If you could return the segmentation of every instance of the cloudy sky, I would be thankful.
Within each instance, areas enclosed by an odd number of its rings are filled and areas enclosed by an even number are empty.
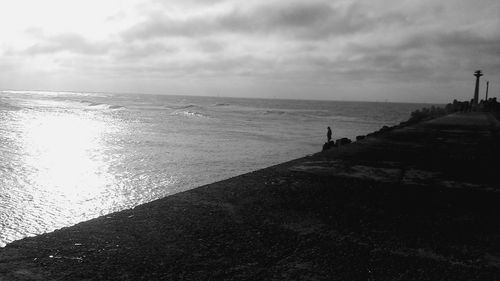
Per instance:
[[[473,70],[480,69],[486,74],[483,78],[490,81],[492,95],[500,96],[500,0],[421,0],[417,1],[399,0],[251,0],[171,0],[17,0],[0,2],[0,89],[20,89],[203,95],[249,97],[415,102],[447,102],[453,99],[470,99],[474,88]]]

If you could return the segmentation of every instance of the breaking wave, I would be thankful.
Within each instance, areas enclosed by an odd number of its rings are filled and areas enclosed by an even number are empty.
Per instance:
[[[119,105],[115,105],[103,103],[94,102],[84,100],[79,102],[85,104],[89,107],[97,109],[120,109],[125,107]]]
[[[193,118],[210,118],[210,116],[204,114],[196,111],[184,110],[177,110],[179,111],[174,111],[171,115],[188,117]]]

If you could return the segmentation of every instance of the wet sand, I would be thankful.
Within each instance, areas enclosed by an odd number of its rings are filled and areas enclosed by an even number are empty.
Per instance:
[[[500,154],[500,123],[487,113],[464,113],[451,115],[415,125],[397,128],[373,135],[361,141],[167,197],[129,210],[108,215],[50,233],[14,242],[0,250],[0,280],[500,280],[500,188],[498,177]]]

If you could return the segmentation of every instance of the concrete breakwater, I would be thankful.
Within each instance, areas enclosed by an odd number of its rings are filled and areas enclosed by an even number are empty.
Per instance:
[[[14,242],[0,250],[0,280],[493,280],[500,279],[500,188],[497,176],[500,156],[500,123],[488,113],[470,112],[449,115],[425,122],[384,131],[351,144],[174,195],[121,212],[108,215],[50,233]]]

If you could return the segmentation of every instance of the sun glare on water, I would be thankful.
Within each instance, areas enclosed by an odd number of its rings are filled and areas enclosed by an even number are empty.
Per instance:
[[[98,138],[99,134],[102,129],[99,123],[73,116],[55,115],[49,115],[41,119],[32,120],[28,123],[25,131],[27,135],[24,141],[28,150],[31,150],[29,154],[29,161],[34,161],[36,165],[40,170],[36,175],[36,182],[42,186],[49,186],[63,192],[68,195],[80,193],[84,190],[88,192],[95,189],[105,183],[105,179],[99,176],[99,165],[98,160],[92,155],[98,144]]]
[[[108,168],[104,158],[102,139],[102,135],[106,128],[106,124],[84,115],[71,113],[41,112],[24,121],[22,142],[25,150],[24,159],[26,167],[32,167],[27,180],[43,199],[53,203],[50,205],[66,210],[67,217],[76,219],[90,210],[107,208],[99,205],[103,202],[98,199],[103,191],[114,183],[114,178],[107,172]]]

